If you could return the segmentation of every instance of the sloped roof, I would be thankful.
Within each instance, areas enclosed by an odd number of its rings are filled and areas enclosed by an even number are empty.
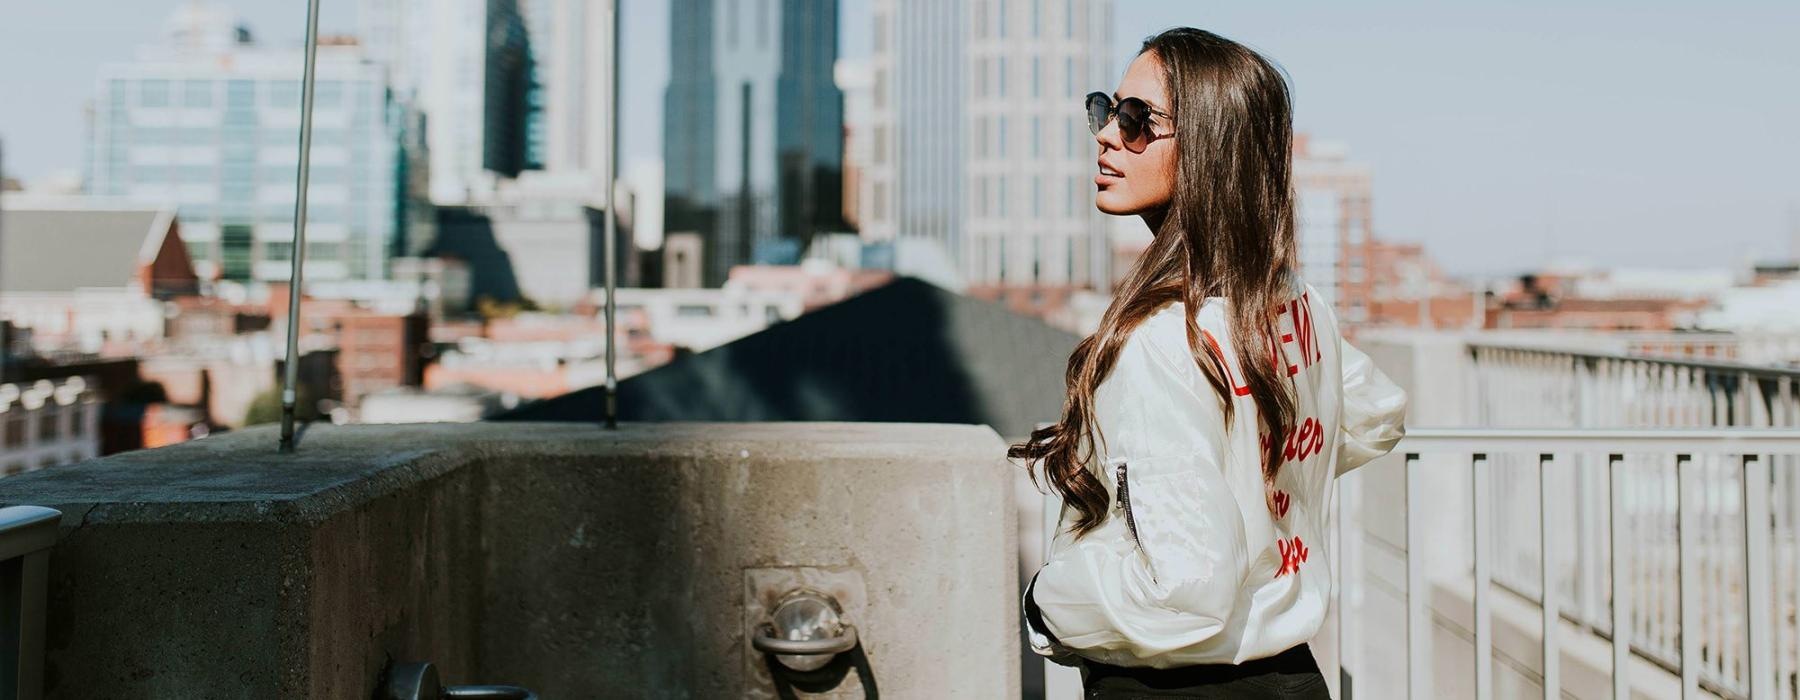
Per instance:
[[[1007,439],[1022,438],[1039,423],[1056,419],[1063,402],[1065,364],[1079,338],[1040,321],[1010,312],[998,304],[958,295],[914,278],[904,278],[702,353],[687,356],[619,383],[618,407],[622,421],[859,421],[987,424]],[[494,420],[599,422],[603,417],[604,388],[593,387],[523,407]]]
[[[140,265],[153,261],[171,227],[172,212],[149,209],[26,209],[0,208],[0,292],[67,292],[82,288],[118,288],[130,286],[137,280]]]

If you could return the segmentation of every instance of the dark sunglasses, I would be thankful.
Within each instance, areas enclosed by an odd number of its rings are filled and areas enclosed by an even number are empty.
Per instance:
[[[1102,92],[1092,92],[1086,96],[1085,105],[1090,131],[1097,135],[1116,115],[1122,141],[1133,152],[1142,152],[1153,140],[1172,137],[1173,133],[1157,135],[1150,128],[1150,115],[1161,116],[1172,121],[1174,116],[1150,106],[1141,99],[1134,97],[1123,98],[1115,105],[1110,95]]]

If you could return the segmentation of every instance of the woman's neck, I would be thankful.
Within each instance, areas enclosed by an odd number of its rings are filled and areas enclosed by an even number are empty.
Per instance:
[[[1159,234],[1162,225],[1166,217],[1168,211],[1165,207],[1144,212],[1140,216],[1153,235]]]

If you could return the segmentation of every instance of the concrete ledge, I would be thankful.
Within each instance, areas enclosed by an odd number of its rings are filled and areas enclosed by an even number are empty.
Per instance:
[[[305,434],[298,455],[277,455],[273,431],[258,429],[0,479],[0,505],[36,504],[64,510],[64,534],[51,559],[47,697],[368,697],[389,660],[433,660],[449,683],[521,683],[548,697],[774,697],[759,657],[746,650],[752,571],[830,570],[862,584],[851,611],[880,690],[901,697],[1015,697],[1018,693],[1015,513],[1004,443],[985,426],[866,423],[626,424],[615,432],[584,425],[510,424],[318,427]],[[861,697],[854,673],[838,693]]]

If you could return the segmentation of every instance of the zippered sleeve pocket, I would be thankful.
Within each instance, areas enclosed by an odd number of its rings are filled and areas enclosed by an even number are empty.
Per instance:
[[[1115,507],[1122,515],[1133,543],[1142,549],[1142,543],[1138,535],[1135,518],[1130,503],[1130,494],[1128,468],[1128,461],[1118,458],[1114,463],[1114,471],[1117,497]]]

